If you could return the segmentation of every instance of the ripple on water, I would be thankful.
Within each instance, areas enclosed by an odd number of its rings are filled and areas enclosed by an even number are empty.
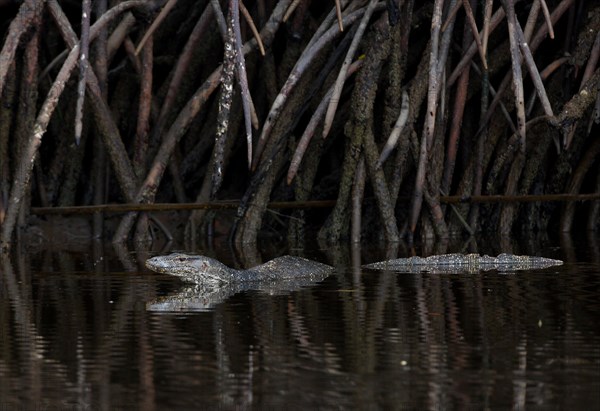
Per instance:
[[[68,269],[55,262],[51,270],[2,268],[0,295],[0,396],[6,404],[29,408],[57,405],[107,409],[130,404],[138,408],[286,408],[348,408],[465,409],[535,407],[600,409],[600,331],[596,325],[600,314],[600,266],[596,264],[570,264],[539,272],[462,274],[410,274],[340,271],[321,283],[295,291],[273,295],[251,290],[235,294],[206,312],[160,313],[146,311],[146,302],[178,290],[182,285],[167,277],[123,270],[116,260],[103,265],[107,272],[80,271],[91,264],[70,264]]]

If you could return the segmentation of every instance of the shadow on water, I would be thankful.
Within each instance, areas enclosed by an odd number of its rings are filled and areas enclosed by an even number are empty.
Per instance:
[[[543,270],[514,273],[446,274],[407,274],[361,271],[360,264],[410,255],[412,250],[351,249],[345,246],[319,250],[293,250],[335,266],[334,274],[317,283],[275,292],[252,290],[230,293],[205,311],[170,313],[146,310],[147,303],[184,290],[177,278],[147,272],[142,263],[153,253],[121,249],[105,251],[97,245],[86,252],[46,250],[16,252],[2,257],[0,313],[0,409],[187,409],[203,407],[214,409],[267,408],[305,409],[309,407],[375,409],[464,409],[541,407],[545,408],[600,409],[600,330],[596,324],[600,314],[600,248],[594,236],[578,242],[563,237],[557,247],[537,240],[430,245],[416,251],[422,255],[449,252],[514,253],[563,258],[565,265]],[[232,266],[251,266],[262,261],[256,249],[240,256],[218,249],[212,254]],[[286,251],[265,248],[264,261]]]

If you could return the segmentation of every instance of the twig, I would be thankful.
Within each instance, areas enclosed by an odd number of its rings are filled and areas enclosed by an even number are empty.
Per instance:
[[[453,204],[449,204],[449,206],[455,216],[459,221],[464,228],[471,236],[474,235],[475,231],[469,224],[458,210],[456,206]],[[443,202],[442,199],[444,197],[440,197],[440,201]]]
[[[233,95],[236,60],[236,50],[234,28],[235,20],[232,16],[233,0],[229,0],[229,17],[224,48],[223,67],[220,80],[221,84],[221,92],[218,102],[217,128],[215,138],[215,145],[213,151],[213,163],[211,193],[211,199],[215,198],[217,192],[220,188],[223,177],[224,158],[225,146],[228,135],[229,118]]]
[[[524,36],[526,41],[530,41],[538,19],[541,5],[539,0],[534,0],[532,3],[531,8],[528,15],[524,31]]]
[[[484,123],[480,125],[480,131],[485,126],[492,116],[496,106],[499,102],[510,81],[510,73],[507,73],[498,89],[494,98],[487,111]],[[552,23],[556,23],[565,12],[573,5],[574,0],[562,0],[552,13],[550,17]],[[538,30],[535,36],[529,42],[529,47],[533,54],[548,32],[549,29],[547,24],[543,24]],[[527,33],[531,33],[532,31],[530,27],[534,27],[535,22],[533,18],[528,20],[524,33],[525,33],[525,38],[528,39]],[[532,14],[536,11],[532,9],[531,14]]]
[[[227,36],[227,23],[220,5],[219,0],[211,0],[211,4],[216,20],[219,31],[224,42],[226,42]]]
[[[340,0],[335,0],[336,18],[337,16],[338,26],[341,33],[342,31],[343,33],[344,29],[342,14]]]
[[[179,139],[184,135],[192,120],[203,106],[219,84],[222,67],[218,67],[209,77],[201,87],[195,92],[162,139],[162,143],[146,177],[136,196],[135,202],[152,202],[156,191],[164,172],[167,163]],[[285,12],[291,0],[282,0],[277,3],[269,19],[261,31],[261,37],[266,44],[270,44]],[[126,240],[133,221],[129,219],[121,221],[112,242],[121,242]],[[252,39],[246,43],[243,50],[244,54],[250,52],[256,45],[256,40]]]
[[[562,0],[554,9],[550,16],[550,24],[555,24],[570,7],[574,4],[575,0]],[[540,26],[535,36],[531,40],[529,45],[532,51],[534,52],[544,39],[549,32],[550,27],[547,23]]]
[[[89,32],[90,26],[91,0],[83,0],[82,5],[81,31],[80,42],[79,75],[79,80],[77,88],[77,97],[75,117],[75,140],[77,145],[79,145],[81,138],[83,118],[84,102],[85,98],[86,80],[87,69],[89,64]]]
[[[337,15],[336,6],[328,13],[328,15],[324,19],[311,38],[305,49],[306,50],[313,46],[316,41],[326,32],[330,29],[333,22]],[[341,8],[346,7],[350,0],[341,0]],[[352,10],[346,10],[347,13]]]
[[[167,241],[172,241],[174,237],[173,236],[167,226],[159,219],[156,216],[150,215],[148,217],[153,223],[157,225],[157,226],[163,233]]]
[[[214,12],[213,7],[206,7],[204,11],[194,27],[172,71],[171,79],[167,91],[166,95],[162,104],[158,118],[155,122],[152,133],[154,137],[162,135],[168,115],[172,108],[176,98],[179,93],[181,85],[184,79],[184,74],[188,69],[194,53],[198,46],[202,36],[213,18]]]
[[[362,216],[362,205],[366,180],[365,175],[366,173],[364,153],[359,161],[354,179],[352,189],[351,199],[352,203],[351,222],[351,243],[360,243],[361,236]]]
[[[442,32],[442,33],[446,31],[448,26],[455,20],[456,15],[460,9],[463,5],[461,2],[455,2],[454,4],[448,13],[446,17],[446,20],[442,23],[440,31]]]
[[[386,160],[389,156],[395,147],[402,132],[407,122],[409,114],[410,107],[410,103],[407,91],[402,91],[402,97],[401,110],[397,120],[382,150],[377,163],[377,167],[381,167]]]
[[[546,80],[550,75],[564,64],[570,61],[571,57],[566,56],[557,59],[544,68],[540,74],[541,80]],[[532,93],[529,101],[527,104],[527,115],[529,116],[533,109],[536,99],[537,93]]]
[[[554,116],[543,82],[532,55],[519,23],[516,21],[517,36],[522,55],[523,55],[526,66],[533,81],[534,85],[543,107],[546,115],[550,117]]]
[[[137,177],[140,181],[144,177],[146,169],[148,143],[149,123],[151,111],[153,74],[153,52],[154,36],[152,35],[147,38],[146,44],[142,51],[142,57],[140,82],[139,105],[135,139],[134,142],[133,167]]]
[[[252,164],[252,125],[258,129],[258,118],[248,87],[248,78],[246,74],[246,65],[242,51],[242,37],[240,29],[240,18],[239,12],[241,8],[245,10],[251,26],[256,30],[252,18],[240,0],[229,0],[229,23],[225,23],[225,19],[218,0],[210,0],[217,19],[219,30],[222,30],[221,25],[224,25],[226,31],[221,33],[225,44],[225,51],[227,54],[227,48],[230,41],[233,48],[235,67],[235,74],[242,93],[242,107],[244,111],[244,122],[246,129],[246,141],[248,149],[248,169]],[[264,56],[264,46],[260,38],[260,34],[256,33],[255,38]],[[225,126],[224,133],[228,129],[222,118],[220,123]],[[224,143],[217,137],[219,144]],[[220,146],[219,152],[223,154]],[[216,170],[221,170],[219,165]],[[230,33],[230,27],[234,28]],[[222,163],[219,159],[218,164]]]
[[[266,145],[275,122],[281,113],[287,100],[297,84],[305,70],[309,67],[310,63],[315,59],[319,51],[335,38],[340,33],[337,27],[328,30],[320,37],[308,48],[304,52],[297,62],[293,69],[272,105],[255,148],[252,168],[256,169],[264,148]],[[347,27],[352,24],[363,15],[365,9],[360,9],[344,17],[344,23]],[[383,4],[378,7],[386,7]]]
[[[242,50],[242,42],[240,29],[239,12],[239,0],[230,0],[229,6],[230,20],[229,22],[233,30],[230,34],[234,35],[235,59],[236,75],[241,91],[246,133],[247,147],[247,152],[248,168],[251,168],[252,158],[252,127],[251,112],[256,110],[250,108],[254,106],[252,102],[249,90],[244,57]]]
[[[388,242],[397,242],[399,238],[398,228],[389,190],[383,170],[377,166],[379,154],[373,133],[374,123],[373,113],[375,96],[376,96],[374,84],[377,84],[383,63],[388,58],[392,44],[389,32],[389,25],[386,16],[381,16],[375,25],[375,37],[371,39],[372,43],[366,56],[365,66],[357,77],[356,86],[353,91],[352,120],[352,126],[346,128],[353,145],[362,144],[364,161],[366,165],[384,230],[385,238]]]
[[[35,157],[52,115],[60,97],[75,66],[79,55],[79,46],[75,45],[71,50],[47,95],[46,99],[42,105],[33,128],[33,132],[26,146],[23,150],[19,161],[17,174],[23,178],[14,182],[11,190],[10,201],[5,220],[2,226],[1,242],[3,247],[8,247],[14,228],[20,204],[29,185],[30,179]],[[99,31],[115,18],[128,9],[141,6],[147,6],[146,0],[131,0],[119,4],[108,11],[95,22],[90,31],[90,40],[94,39]],[[122,186],[126,195],[129,190],[126,186]],[[122,180],[125,185],[130,183]]]
[[[470,69],[465,69],[462,73],[456,88],[451,122],[448,140],[446,147],[446,156],[444,168],[440,185],[442,192],[449,192],[455,166],[464,113],[468,91],[467,93],[470,77]],[[476,32],[472,27],[468,32],[466,25],[463,31],[463,51],[471,43],[472,39]],[[472,17],[473,13],[467,0],[463,4],[465,9],[470,11]],[[479,42],[480,52],[483,52],[483,46]],[[487,66],[485,63],[482,70],[487,71]],[[482,55],[482,61],[485,61],[485,55]]]
[[[493,0],[486,0],[484,8],[484,19],[482,32],[480,36],[482,40],[482,49],[484,56],[487,56],[487,49],[489,37],[490,27],[492,16],[492,10]]]
[[[114,57],[119,48],[120,48],[129,36],[130,32],[134,29],[137,23],[137,19],[136,19],[131,12],[124,12],[121,20],[116,27],[112,32],[109,37],[107,41],[107,61],[110,62]]]
[[[98,80],[93,70],[88,65],[88,72],[86,77],[90,103],[94,111],[97,125],[108,150],[115,169],[117,179],[125,197],[129,202],[133,198],[136,181],[134,171],[129,159],[118,129],[111,114],[112,114],[102,95]],[[65,62],[65,66],[73,54],[77,55],[77,37],[66,16],[60,7],[57,0],[48,0],[48,7],[66,43],[73,48],[71,53]],[[95,29],[101,18],[91,27],[90,34],[91,40],[101,32]],[[55,82],[60,80],[65,69],[64,65]],[[103,17],[112,12],[110,9]],[[68,64],[67,68],[74,68]]]
[[[519,52],[519,44],[517,30],[518,23],[516,19],[513,0],[501,0],[507,16],[509,40],[512,66],[513,89],[516,109],[517,113],[517,128],[521,141],[520,148],[523,152],[525,150],[526,128],[525,108],[524,97],[523,80],[521,68],[521,56]]]
[[[242,0],[239,0],[239,7],[241,12],[245,19],[257,42],[260,53],[262,56],[266,56],[265,48],[259,33],[252,17],[247,9],[244,4]]]
[[[510,82],[510,71],[503,79],[501,84],[498,88],[495,96],[486,113],[484,122],[480,126],[480,131],[482,130],[493,115],[496,107],[507,88]],[[555,24],[572,5],[575,0],[562,0],[551,14],[551,22]],[[544,23],[533,38],[529,43],[529,47],[533,53],[535,52],[548,32],[548,26]],[[525,32],[528,32],[527,26]],[[454,72],[457,72],[456,68]]]
[[[565,103],[560,113],[556,116],[556,120],[554,122],[556,126],[565,129],[569,129],[578,120],[582,118],[586,111],[589,108],[596,103],[596,99],[600,94],[599,88],[600,82],[600,67],[598,67],[592,76],[583,86],[580,92],[575,94],[567,103]]]
[[[105,203],[107,201],[106,190],[107,183],[106,150],[99,135],[95,135],[92,143],[94,147],[94,155],[91,167],[91,180],[93,187],[93,194],[92,203],[96,205]],[[95,58],[93,64],[94,70],[97,74],[98,78],[99,87],[105,100],[108,93],[108,34],[106,28],[99,32],[98,37],[93,45]],[[104,216],[99,212],[93,214],[92,231],[93,239],[99,239],[103,238],[104,224]],[[95,2],[95,12],[98,17],[107,12],[107,0],[100,0]],[[113,34],[123,26],[128,14],[132,18],[131,13],[127,12],[113,33]]]
[[[314,112],[305,130],[298,143],[289,167],[287,177],[287,184],[291,184],[291,183],[296,175],[303,157],[315,133],[317,127],[324,115],[333,91],[333,85],[323,98]],[[349,68],[347,74],[348,77],[355,73],[362,65],[363,60],[356,60]]]
[[[421,209],[422,204],[427,165],[429,146],[434,134],[435,121],[437,109],[438,89],[438,58],[440,39],[440,30],[443,0],[435,0],[433,14],[431,22],[431,43],[428,80],[429,80],[425,125],[421,141],[420,151],[412,203],[409,220],[409,229],[411,234],[414,234]]]
[[[377,0],[371,0],[363,16],[350,46],[338,75],[329,104],[325,118],[323,129],[323,137],[327,137],[331,128],[345,80],[348,69],[354,58],[355,53],[361,40],[365,30],[378,2]]]
[[[474,16],[473,11],[469,2],[469,0],[462,0],[463,6],[465,10],[471,31],[479,52],[483,67],[487,70],[487,60],[483,46],[475,20]]]
[[[448,78],[447,82],[446,87],[451,87],[458,78],[462,72],[467,66],[477,51],[477,46],[474,40],[471,45],[467,51],[463,53],[463,55],[460,61],[456,66],[451,74]],[[493,32],[505,16],[505,11],[500,7],[493,15],[490,22],[488,26],[488,33]],[[482,38],[486,38],[489,36],[480,34]]]
[[[593,76],[594,70],[596,68],[600,54],[600,32],[598,32],[594,43],[591,50],[581,81],[578,91],[581,93],[589,79]],[[563,140],[563,144],[566,150],[570,147],[573,138],[577,127],[577,122],[575,122],[567,133],[564,134]],[[600,104],[600,100],[598,100],[596,105]],[[600,115],[600,112],[597,114]]]
[[[146,212],[187,211],[192,210],[236,210],[239,206],[240,200],[221,200],[217,201],[196,203],[136,203],[106,204],[82,206],[48,207],[31,207],[31,213],[35,215],[59,215],[105,213]],[[526,203],[535,202],[578,202],[600,200],[600,193],[571,194],[552,194],[516,195],[512,196],[498,195],[482,195],[464,196],[458,195],[448,196],[440,195],[440,202],[447,204],[462,204],[483,203],[488,204],[514,202]],[[268,203],[267,207],[271,209],[301,209],[332,208],[336,203],[336,199],[330,200],[292,201],[277,201]],[[402,202],[408,202],[412,198],[404,196],[397,199]]]
[[[8,30],[8,35],[0,52],[0,96],[2,94],[6,78],[12,61],[14,57],[22,35],[27,33],[32,24],[36,21],[38,16],[42,13],[44,6],[45,0],[41,1],[37,0],[26,0],[21,6],[17,15],[12,21]]]
[[[484,131],[487,125],[493,114],[496,105],[499,105],[502,113],[506,121],[510,128],[512,133],[517,133],[517,129],[509,112],[504,103],[501,101],[499,91],[495,90],[495,89],[488,81],[487,86],[490,94],[494,99],[491,105],[487,109],[484,113],[485,114],[480,122],[480,127],[475,135],[476,138]],[[471,68],[479,75],[483,78],[483,74],[474,62],[471,62]],[[505,90],[501,86],[501,90]]]
[[[123,39],[123,47],[132,66],[136,74],[140,76],[142,72],[142,65],[141,61],[139,57],[135,52],[135,46],[133,42],[129,36],[128,36]]]
[[[582,90],[587,82],[592,76],[597,66],[600,56],[600,30],[596,35],[596,37],[593,45],[583,74],[581,80],[580,86],[578,91]]]
[[[489,189],[495,182],[503,168],[505,163],[510,160],[515,153],[518,155],[524,151],[521,147],[522,142],[518,131],[516,131],[507,139],[507,143],[505,149],[497,155],[494,163],[489,173],[487,185]],[[548,122],[549,118],[544,115],[533,118],[527,122],[527,127],[531,127],[539,123]],[[513,195],[515,192],[507,191],[504,195]]]
[[[541,3],[543,14],[547,24],[549,37],[554,40],[554,33],[553,26],[548,7],[545,0],[537,0]]]
[[[289,18],[290,17],[301,2],[303,0],[293,0],[293,1],[287,10],[283,18],[283,22],[287,22]]]
[[[171,10],[176,4],[177,0],[168,0],[163,8],[152,23],[151,25],[144,35],[142,39],[135,50],[135,54],[138,55],[141,50],[146,42],[150,35],[152,35],[166,17]]]

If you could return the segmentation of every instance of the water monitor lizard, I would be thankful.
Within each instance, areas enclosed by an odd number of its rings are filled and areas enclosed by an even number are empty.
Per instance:
[[[564,264],[563,261],[549,258],[522,255],[522,256],[504,253],[500,254],[496,257],[486,255],[472,254],[462,254],[456,253],[452,254],[435,255],[428,257],[420,257],[416,256],[408,258],[401,258],[364,265],[363,268],[374,270],[383,270],[409,272],[424,272],[441,273],[464,272],[473,273],[483,271],[496,270],[502,272],[509,272],[523,270],[541,269]]]
[[[216,285],[243,282],[261,282],[285,280],[291,280],[301,278],[308,279],[312,278],[322,279],[324,274],[329,275],[333,271],[333,267],[301,257],[291,256],[278,257],[263,264],[246,270],[239,270],[231,268],[212,258],[199,255],[191,255],[180,253],[173,253],[166,256],[157,256],[146,260],[146,266],[151,270],[180,277],[184,281],[197,284],[212,284]]]
[[[201,311],[211,309],[231,296],[240,292],[254,290],[273,295],[291,292],[323,280],[333,273],[334,267],[300,257],[290,256],[279,257],[261,265],[245,270],[238,270],[228,267],[217,260],[205,256],[174,253],[166,256],[159,256],[148,259],[145,264],[151,270],[179,277],[184,281],[193,284],[174,294],[162,297],[154,301],[147,303],[146,308],[151,311],[165,312],[182,311]]]

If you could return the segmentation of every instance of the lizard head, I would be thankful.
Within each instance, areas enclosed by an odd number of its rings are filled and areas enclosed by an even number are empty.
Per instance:
[[[219,284],[228,282],[232,269],[226,266],[217,260],[209,257],[198,255],[189,255],[181,253],[173,253],[166,256],[158,256],[148,259],[145,264],[150,269],[156,272],[163,273],[176,276],[187,282],[199,284]]]

